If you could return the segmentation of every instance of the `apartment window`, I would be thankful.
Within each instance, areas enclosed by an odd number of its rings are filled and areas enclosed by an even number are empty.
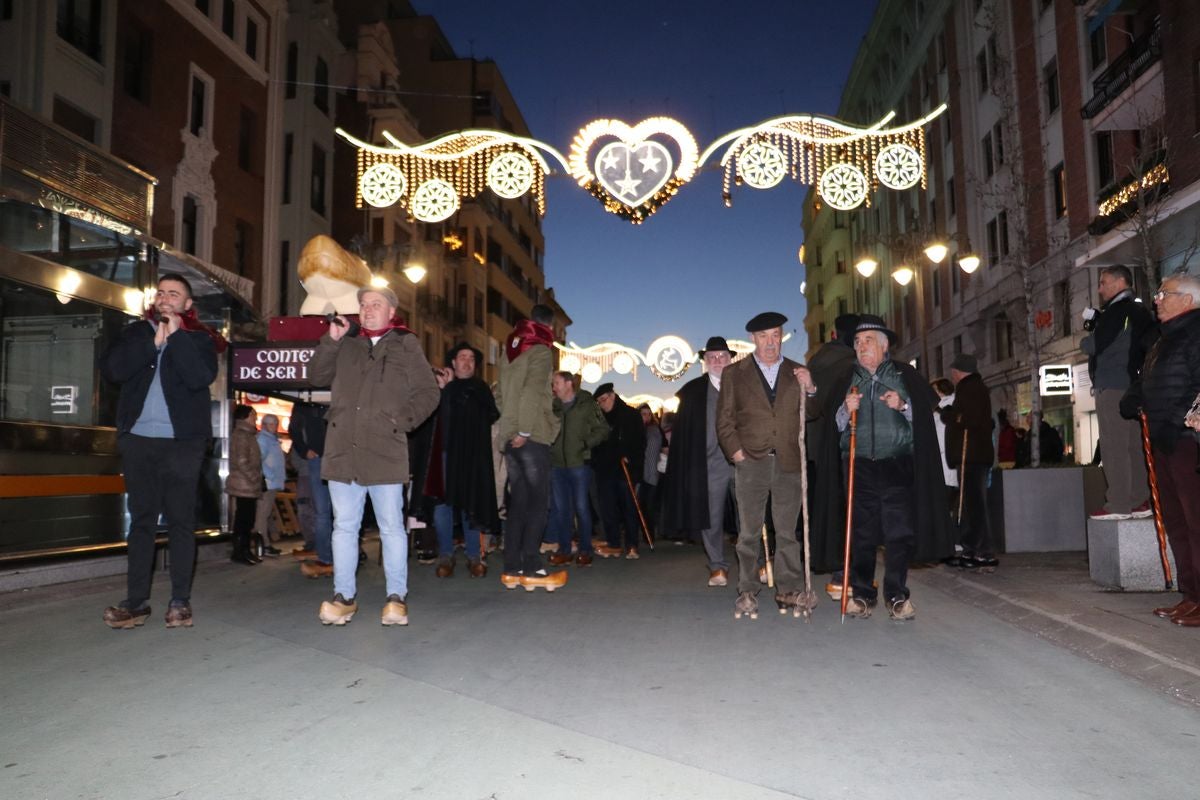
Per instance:
[[[839,298],[837,302],[838,314],[840,317],[848,313],[848,306],[846,298]]]
[[[1095,137],[1095,145],[1098,186],[1102,189],[1113,183],[1115,176],[1115,170],[1113,156],[1112,132],[1103,131],[1097,133]]]
[[[243,106],[240,110],[238,133],[238,164],[241,169],[248,172],[253,172],[254,166],[254,151],[255,135],[257,131],[257,116],[253,111]]]
[[[1057,60],[1053,57],[1043,70],[1043,80],[1046,94],[1047,110],[1048,115],[1054,113],[1059,107],[1060,103]]]
[[[992,77],[994,81],[998,67],[998,53],[996,36],[992,33],[989,37],[986,43],[986,48],[988,59],[988,63],[992,72]]]
[[[311,177],[310,186],[310,205],[313,211],[323,216],[326,212],[326,151],[317,144],[313,144],[312,149]]]
[[[1053,206],[1056,219],[1060,219],[1067,215],[1067,197],[1065,181],[1065,166],[1061,163],[1053,168],[1050,175],[1053,194]]]
[[[1193,97],[1200,97],[1200,58],[1196,58],[1193,67],[1193,76],[1194,82]],[[1200,103],[1194,103],[1196,117],[1195,122],[1195,130],[1200,133]]]
[[[329,109],[328,64],[319,56],[316,60],[314,76],[314,105],[324,113],[328,115]]]
[[[990,85],[987,53],[985,49],[981,49],[977,55],[976,60],[976,67],[978,76],[979,90],[981,94],[986,93]]]
[[[993,218],[987,222],[986,229],[987,258],[988,268],[994,267],[998,264],[999,258],[998,227],[997,219]]]
[[[6,80],[0,82],[0,96],[11,97],[11,82]]]
[[[818,341],[823,342],[826,340],[826,323],[819,323],[818,330]]]
[[[132,98],[148,104],[150,100],[150,78],[153,71],[152,58],[152,35],[150,31],[139,26],[131,24],[126,28],[123,39],[122,66],[122,86],[126,94]]]
[[[292,99],[296,97],[296,83],[298,79],[298,44],[292,41],[288,46],[286,61],[286,72],[285,95],[286,99]]]
[[[939,72],[944,72],[947,66],[946,55],[945,36],[944,32],[940,32],[935,38],[935,48],[937,68]]]
[[[194,0],[194,4],[197,10],[202,14],[207,17],[210,15],[210,4],[209,0]]]
[[[245,33],[244,49],[247,55],[253,60],[257,61],[258,45],[259,34],[257,21],[248,16],[246,20]]]
[[[1001,211],[997,217],[997,230],[999,253],[1000,257],[1007,257],[1010,253],[1007,211]]]
[[[190,195],[185,195],[183,199],[183,206],[181,214],[181,237],[179,245],[184,252],[193,255],[197,255],[199,210],[196,199]]]
[[[1058,332],[1060,336],[1069,336],[1073,334],[1072,326],[1073,310],[1072,312],[1069,281],[1064,280],[1055,285],[1055,313],[1059,319]]]
[[[1040,12],[1044,13],[1047,10],[1053,6],[1053,0],[1039,0],[1040,8]]]
[[[956,206],[954,180],[950,179],[946,183],[945,203],[946,207],[947,219],[956,215]]]
[[[956,335],[953,340],[953,355],[957,356],[963,352],[963,343],[961,335]]]
[[[250,250],[252,238],[252,230],[250,224],[242,220],[236,220],[234,227],[234,246],[233,263],[234,271],[239,275],[247,275],[249,271]]]
[[[985,176],[990,177],[994,174],[995,170],[994,154],[993,149],[992,135],[990,132],[983,137],[982,144],[982,148]]]
[[[1013,357],[1013,326],[1006,316],[1002,315],[994,319],[995,343],[996,358],[999,362]]]
[[[282,204],[290,204],[292,192],[292,177],[294,154],[294,135],[291,133],[287,133],[284,140],[283,153],[282,195],[281,200]]]
[[[223,0],[222,11],[222,31],[231,39],[235,38],[236,22],[236,7],[235,0]]]
[[[931,272],[932,280],[932,286],[933,304],[934,308],[939,308],[941,299],[941,264],[934,264]]]
[[[99,134],[99,121],[94,117],[56,95],[53,102],[53,109],[52,118],[53,122],[66,130],[92,143],[97,143]]]
[[[953,126],[950,120],[950,116],[948,113],[942,116],[940,123],[944,133],[944,146],[950,146],[953,139]]]
[[[942,375],[944,368],[944,345],[938,345],[935,347],[934,368],[934,373],[938,375]]]
[[[5,20],[11,20],[13,17],[13,0],[3,0],[0,3],[0,19]]]
[[[1002,122],[998,121],[992,128],[992,136],[995,160],[997,167],[1005,163],[1004,131]]]
[[[198,137],[202,136],[211,139],[212,135],[212,128],[211,124],[213,83],[211,79],[201,73],[193,65],[191,73],[190,99],[189,104],[189,130],[191,134]]]
[[[101,26],[103,14],[101,0],[57,0],[57,32],[59,37],[95,61],[100,62],[102,39]]]
[[[1089,36],[1089,47],[1090,67],[1094,71],[1100,68],[1107,61],[1106,35],[1104,26],[1102,25],[1092,31]]]
[[[474,296],[473,323],[477,326],[484,327],[485,323],[484,318],[484,297],[483,292],[479,290],[475,290]]]
[[[957,295],[961,289],[960,275],[961,270],[957,268],[953,268],[950,270],[951,276],[951,293]]]
[[[289,268],[290,264],[290,241],[283,239],[280,243],[279,282],[278,290],[279,294],[278,312],[285,317],[288,313],[288,292],[290,284]]]

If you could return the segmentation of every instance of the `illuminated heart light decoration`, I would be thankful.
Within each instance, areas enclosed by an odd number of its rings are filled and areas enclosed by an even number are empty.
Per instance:
[[[567,167],[577,182],[601,201],[607,210],[639,225],[673,196],[695,173],[698,161],[698,146],[686,127],[677,121],[666,117],[654,117],[642,121],[632,127],[618,120],[596,120],[581,129],[574,139]],[[601,146],[594,159],[589,160],[589,154],[601,139],[612,139]],[[679,156],[677,166],[667,145],[673,145]]]

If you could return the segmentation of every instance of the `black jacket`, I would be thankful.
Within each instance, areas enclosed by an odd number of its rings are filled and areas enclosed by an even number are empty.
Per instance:
[[[979,373],[972,373],[961,380],[955,388],[955,401],[951,406],[938,410],[943,422],[946,426],[946,463],[953,468],[959,467],[962,459],[963,433],[967,432],[967,445],[966,460],[968,464],[992,465],[995,455],[992,439],[993,423],[989,390]]]
[[[1200,310],[1192,310],[1161,324],[1161,337],[1147,355],[1141,376],[1127,391],[1121,402],[1121,414],[1128,418],[1136,418],[1140,410],[1145,410],[1153,445],[1165,452],[1171,452],[1179,439],[1193,434],[1184,424],[1184,418],[1200,391]]]
[[[626,458],[631,479],[637,481],[642,474],[645,454],[645,431],[640,413],[617,397],[611,411],[604,414],[610,428],[609,438],[593,448],[591,464],[596,475],[610,478],[625,477],[620,465],[621,457]]]
[[[662,501],[660,528],[667,533],[706,530],[710,523],[710,511],[708,503],[707,422],[707,394],[711,378],[706,374],[687,382],[676,394],[680,401],[678,411],[673,424],[666,472],[661,483]],[[715,424],[712,434],[715,437]]]
[[[289,432],[293,445],[301,456],[306,457],[310,450],[321,456],[324,452],[326,429],[325,415],[328,407],[312,403],[297,403],[293,409],[289,428]]]
[[[1094,382],[1097,357],[1109,347],[1128,325],[1130,336],[1130,348],[1128,366],[1130,381],[1136,381],[1141,371],[1147,352],[1159,334],[1153,317],[1144,304],[1134,301],[1132,294],[1123,293],[1109,300],[1100,310],[1092,336],[1094,352],[1088,359],[1089,376]]]
[[[218,369],[214,342],[207,332],[189,331],[181,328],[169,336],[161,364],[161,384],[176,439],[208,439],[212,434],[212,416],[209,386],[215,380]],[[130,324],[123,329],[117,342],[101,357],[100,368],[104,379],[121,387],[116,420],[119,435],[129,432],[139,418],[156,369],[158,352],[154,344],[155,328],[149,321],[141,320]]]

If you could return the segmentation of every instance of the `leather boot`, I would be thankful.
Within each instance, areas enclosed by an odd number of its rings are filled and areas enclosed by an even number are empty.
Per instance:
[[[259,559],[253,556],[249,547],[249,535],[245,533],[233,533],[233,548],[231,558],[231,562],[252,566],[259,563]]]

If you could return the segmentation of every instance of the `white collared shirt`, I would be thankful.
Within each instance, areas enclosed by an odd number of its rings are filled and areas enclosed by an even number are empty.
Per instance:
[[[779,369],[782,364],[783,358],[781,357],[776,363],[769,365],[765,364],[758,359],[757,356],[753,356],[755,361],[771,389],[775,390]]]

